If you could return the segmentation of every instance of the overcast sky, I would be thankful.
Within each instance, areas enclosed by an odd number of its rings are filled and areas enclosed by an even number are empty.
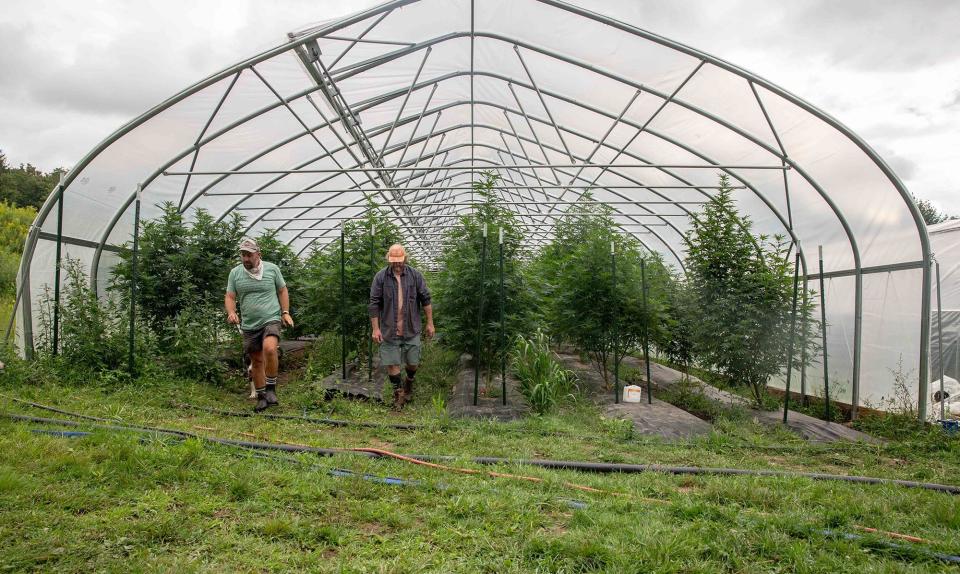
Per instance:
[[[624,0],[614,1],[578,0],[581,5],[702,50],[750,70],[818,106],[857,132],[887,160],[913,193],[952,213],[960,212],[960,0],[799,0],[776,3],[765,0]],[[70,167],[112,131],[159,102],[208,75],[283,41],[286,32],[375,5],[370,0],[179,0],[127,2],[119,0],[4,0],[0,16],[0,147],[13,165],[28,161],[46,171],[58,166]]]

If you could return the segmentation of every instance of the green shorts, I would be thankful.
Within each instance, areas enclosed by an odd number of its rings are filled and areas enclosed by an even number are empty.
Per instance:
[[[382,365],[386,366],[399,365],[419,365],[421,354],[421,343],[419,334],[409,338],[401,338],[391,341],[384,340],[380,345],[379,351]]]

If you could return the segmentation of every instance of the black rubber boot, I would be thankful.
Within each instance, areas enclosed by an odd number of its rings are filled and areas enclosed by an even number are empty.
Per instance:
[[[275,406],[279,405],[278,400],[276,393],[276,384],[272,385],[268,384],[265,388],[265,396],[268,406]]]
[[[257,402],[254,408],[254,412],[261,412],[267,409],[270,405],[268,402],[266,395],[266,389],[257,389]]]
[[[397,375],[388,375],[393,389],[393,406],[394,410],[401,410],[406,400],[402,387],[401,386],[401,377],[398,373]]]

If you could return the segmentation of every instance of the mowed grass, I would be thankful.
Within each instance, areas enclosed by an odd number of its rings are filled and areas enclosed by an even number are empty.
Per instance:
[[[324,399],[305,381],[294,381],[282,388],[280,413],[376,422],[418,422],[420,430],[326,426],[300,421],[226,417],[175,407],[179,403],[248,411],[243,380],[222,388],[166,381],[119,384],[100,380],[63,384],[48,376],[0,387],[2,393],[128,424],[151,425],[234,439],[294,443],[333,448],[374,447],[401,453],[451,455],[453,466],[536,477],[540,482],[455,473],[398,461],[347,454],[331,457],[254,452],[192,440],[176,440],[149,434],[98,430],[77,439],[33,433],[62,426],[0,421],[0,571],[87,571],[550,572],[932,572],[958,569],[928,557],[926,550],[960,554],[960,496],[900,487],[817,481],[796,477],[684,476],[664,474],[596,474],[549,470],[514,464],[488,468],[471,463],[469,457],[538,458],[827,472],[960,484],[958,437],[890,443],[882,446],[810,444],[783,430],[766,429],[733,410],[716,417],[712,435],[673,445],[631,433],[628,424],[604,418],[585,400],[557,414],[508,423],[446,419],[433,395],[441,385],[428,370],[414,403],[399,415],[380,404]],[[929,543],[896,542],[902,549],[885,548],[890,539],[856,530],[859,525],[923,537]],[[0,397],[3,410],[53,418],[70,417],[28,408]],[[399,477],[409,484],[384,484],[375,477]],[[849,540],[829,533],[856,533],[862,540]],[[592,487],[604,492],[583,492],[566,483]]]

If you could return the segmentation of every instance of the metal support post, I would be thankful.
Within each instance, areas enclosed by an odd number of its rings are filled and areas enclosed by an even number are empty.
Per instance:
[[[479,273],[480,275],[480,282],[479,305],[477,322],[476,341],[474,361],[475,374],[473,406],[478,406],[479,381],[481,364],[481,343],[483,320],[484,292],[486,251],[487,237],[487,224],[484,222],[482,232],[481,261]]]
[[[499,312],[500,330],[501,368],[501,383],[502,405],[507,405],[506,392],[506,354],[507,356],[505,325],[504,275],[504,228],[501,226],[499,230],[499,267],[500,277],[499,290],[500,314]]]
[[[939,370],[940,384],[940,420],[945,420],[945,415],[944,368],[943,343],[942,318],[941,296],[940,267],[939,263],[937,260],[935,267],[937,290],[937,311],[938,347]]]
[[[805,313],[801,318],[801,337],[803,342],[801,346],[801,372],[800,385],[801,401],[803,406],[807,407],[809,403],[806,384],[807,362],[807,353],[808,345],[807,340],[809,336],[808,327],[808,318]],[[804,289],[802,295],[804,309],[807,309],[809,292],[807,279],[805,277],[804,282]]]
[[[345,263],[345,238],[344,227],[341,225],[340,242],[340,318],[341,342],[341,357],[342,381],[346,381],[347,377],[346,358],[347,354],[346,345],[346,314],[345,310],[346,298]]]
[[[825,304],[825,293],[823,269],[823,252],[822,245],[818,245],[819,267],[820,301],[821,313],[821,320],[822,342],[823,362],[824,384],[825,416],[827,421],[831,422],[828,370],[827,328]]]
[[[52,355],[57,356],[59,347],[59,338],[61,279],[62,228],[63,222],[63,184],[64,174],[60,173],[60,183],[57,188],[58,198],[57,221],[57,236],[56,245],[54,291],[53,325],[52,342]]]
[[[618,335],[617,328],[617,318],[619,314],[619,307],[617,297],[615,242],[611,240],[610,244],[611,266],[611,284],[613,300],[612,306],[613,316],[613,321],[611,321],[611,328],[612,334],[611,338],[614,369],[614,392],[615,404],[619,404],[620,400],[619,381],[619,363],[617,359],[617,339]]]
[[[648,317],[648,304],[647,297],[648,287],[646,282],[645,269],[645,258],[641,258],[641,284],[643,308],[645,319],[644,335],[643,339],[645,363],[646,367],[647,389],[648,404],[652,404],[652,383],[650,359],[649,346],[649,335],[650,317]]]
[[[135,375],[135,330],[136,308],[136,297],[138,277],[137,263],[139,244],[139,230],[140,214],[142,195],[142,185],[138,184],[136,190],[134,217],[133,246],[131,262],[130,314],[129,329],[129,339],[128,370],[131,375]]]
[[[371,223],[370,232],[370,270],[371,280],[376,275],[375,256],[375,224]],[[372,382],[373,360],[373,350],[372,327],[368,343],[368,383]]]
[[[795,256],[795,269],[793,283],[791,318],[787,356],[786,381],[784,400],[783,423],[787,423],[790,396],[791,380],[793,363],[797,308],[799,280],[800,254],[798,249]]]

